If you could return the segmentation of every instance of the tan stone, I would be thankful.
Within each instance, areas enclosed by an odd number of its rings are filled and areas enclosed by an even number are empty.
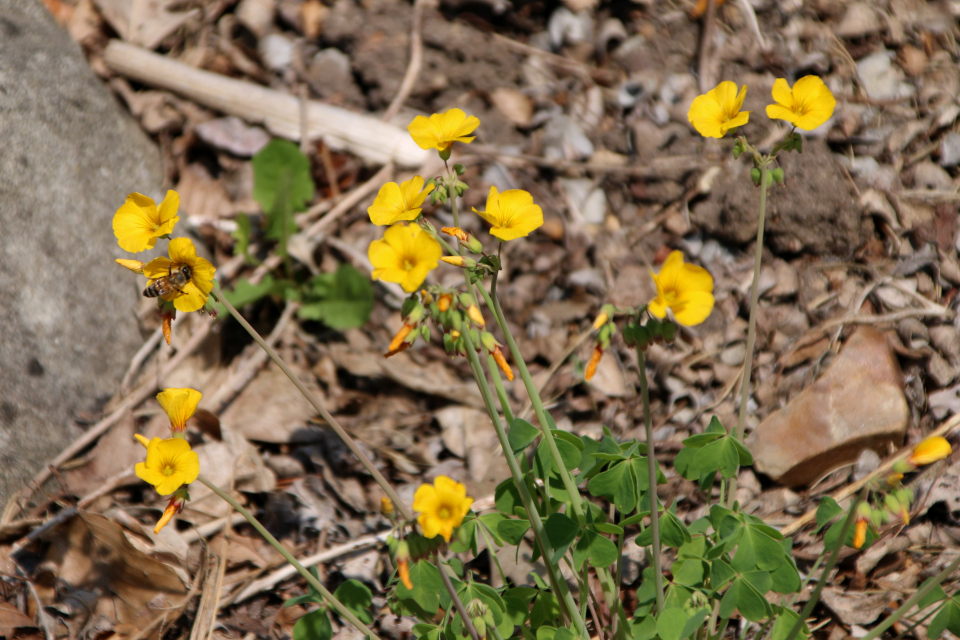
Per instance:
[[[805,485],[837,467],[854,462],[863,450],[870,448],[884,456],[890,443],[902,443],[910,413],[903,391],[899,366],[883,333],[871,327],[860,327],[848,340],[842,351],[824,375],[781,409],[768,416],[746,440],[755,460],[755,468],[780,483],[790,486]]]

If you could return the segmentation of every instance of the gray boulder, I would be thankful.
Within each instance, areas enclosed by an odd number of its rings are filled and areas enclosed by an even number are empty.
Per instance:
[[[125,256],[112,234],[111,217],[131,190],[155,196],[161,192],[162,168],[157,150],[121,108],[88,66],[79,48],[36,0],[0,0],[0,179],[0,507],[34,474],[82,432],[75,422],[79,412],[96,412],[116,390],[117,384],[142,340],[134,313],[137,297],[132,289],[130,274],[115,264],[114,258]]]

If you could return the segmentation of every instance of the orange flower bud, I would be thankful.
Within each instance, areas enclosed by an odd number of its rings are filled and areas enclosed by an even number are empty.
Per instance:
[[[476,305],[470,305],[467,310],[467,314],[470,319],[478,326],[483,327],[485,323],[482,313]]]
[[[400,347],[405,343],[405,339],[412,330],[413,326],[405,323],[393,338],[388,348],[388,352],[393,353],[402,350]]]
[[[185,487],[181,487],[181,489],[174,493],[165,509],[154,530],[154,534],[158,534],[162,529],[172,518],[176,514],[182,512],[187,498]]]
[[[173,317],[169,315],[162,315],[162,332],[165,339],[167,345],[171,345],[172,323]]]
[[[863,517],[858,517],[855,526],[855,532],[853,542],[853,546],[858,549],[862,548],[866,540],[866,536],[868,525],[867,519]]]
[[[920,442],[914,449],[908,460],[909,463],[916,466],[926,465],[944,459],[952,453],[952,448],[949,442],[943,437],[936,436],[928,438]]]
[[[395,511],[394,505],[392,501],[389,497],[383,496],[381,499],[381,512],[383,515],[388,517],[393,515]]]
[[[513,381],[514,375],[498,345],[492,353],[494,359],[509,381]]]
[[[596,318],[593,324],[593,330],[598,330],[608,322],[609,318],[608,314],[602,311]]]
[[[585,379],[589,381],[595,374],[598,365],[603,355],[603,350],[598,344],[595,348],[585,370]]]
[[[439,296],[438,307],[441,312],[446,312],[449,308],[452,302],[453,297],[452,294],[446,293]]]
[[[891,487],[899,485],[904,475],[904,473],[894,472],[889,474],[886,478],[886,484]]]
[[[413,584],[410,578],[409,569],[409,564],[407,559],[397,559],[397,569],[400,580],[407,589],[413,589]]]

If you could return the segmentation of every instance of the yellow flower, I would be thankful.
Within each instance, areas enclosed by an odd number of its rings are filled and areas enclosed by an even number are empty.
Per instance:
[[[772,96],[776,103],[765,107],[768,118],[785,120],[804,130],[813,130],[823,124],[832,116],[836,103],[834,96],[818,76],[807,76],[797,81],[791,88],[783,78],[777,79],[773,85]]]
[[[138,436],[138,440],[147,447],[146,462],[136,463],[135,472],[138,477],[154,486],[160,495],[169,495],[185,484],[193,482],[199,476],[199,459],[197,454],[191,450],[189,443],[184,438],[174,438],[166,439],[154,438],[147,443],[143,436]]]
[[[438,242],[418,226],[398,224],[386,229],[383,239],[372,241],[368,249],[368,257],[373,267],[372,279],[399,283],[406,292],[411,293],[417,290],[429,272],[437,267],[442,255],[442,249]]]
[[[944,459],[952,453],[952,448],[949,442],[943,437],[936,436],[927,438],[916,445],[908,460],[909,463],[915,466],[923,466]]]
[[[185,430],[186,422],[195,412],[202,395],[201,393],[193,389],[185,388],[170,388],[164,390],[156,396],[161,407],[170,418],[171,428],[174,432]]]
[[[436,149],[441,152],[448,151],[454,142],[471,143],[475,137],[469,135],[479,126],[480,122],[476,116],[466,116],[465,112],[457,108],[453,108],[441,114],[434,114],[429,117],[417,116],[408,127],[409,133],[418,146],[425,150]]]
[[[401,221],[412,221],[420,215],[424,201],[436,186],[431,183],[424,189],[424,179],[418,175],[398,185],[396,182],[389,182],[382,186],[374,202],[367,210],[373,224],[380,226],[389,226]]]
[[[445,476],[437,476],[434,485],[424,484],[419,487],[414,496],[413,509],[422,515],[417,518],[425,538],[433,538],[440,534],[448,543],[454,529],[460,525],[464,517],[469,510],[473,502],[471,497],[466,496],[466,486]]]
[[[686,326],[696,325],[702,322],[709,316],[714,304],[712,276],[702,267],[684,263],[681,251],[672,251],[668,257],[659,274],[651,274],[655,282],[658,296],[648,305],[649,312],[659,318],[665,318],[667,307],[671,309],[677,322]]]
[[[532,195],[525,190],[513,189],[499,193],[495,186],[491,186],[484,211],[473,210],[492,225],[491,234],[501,240],[506,241],[525,236],[543,224],[543,216],[541,207],[533,203]]]
[[[179,205],[179,196],[175,191],[169,190],[159,208],[151,198],[138,193],[129,194],[125,202],[117,211],[113,219],[113,229],[121,248],[130,252],[138,252],[153,248],[158,238],[172,233],[175,225],[179,218],[177,212]]]
[[[176,309],[183,312],[197,311],[205,305],[213,287],[213,279],[215,275],[215,268],[208,260],[197,256],[193,242],[187,238],[175,238],[169,242],[169,258],[159,257],[152,260],[143,267],[144,273],[150,279],[148,287],[163,278],[167,278],[174,274],[180,274],[184,266],[189,268],[189,280],[184,284],[171,287],[171,293],[159,296],[164,300],[172,301]]]
[[[736,83],[729,81],[724,81],[710,91],[695,98],[688,112],[688,119],[700,134],[705,137],[722,138],[729,130],[747,124],[751,111],[741,112],[747,88],[745,84],[738,92]]]

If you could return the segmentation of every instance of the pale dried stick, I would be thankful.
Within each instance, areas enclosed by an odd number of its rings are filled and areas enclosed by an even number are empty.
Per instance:
[[[326,550],[308,557],[300,561],[304,567],[310,567],[322,563],[331,561],[353,552],[384,542],[392,531],[385,531],[378,534],[365,536],[351,541],[345,544]],[[282,581],[297,574],[297,569],[290,565],[286,565],[270,574],[251,583],[238,594],[229,601],[234,604],[241,602],[266,589],[271,589]]]
[[[426,0],[414,0],[411,32],[411,44],[410,59],[399,89],[396,95],[383,115],[381,119],[388,122],[395,116],[410,94],[418,79],[422,66],[423,47],[421,34],[423,19],[423,6]]]
[[[845,487],[834,493],[831,497],[838,502],[847,498],[854,494],[871,481],[892,469],[898,461],[906,459],[913,452],[913,447],[906,447],[883,463],[866,477]],[[786,537],[794,533],[816,518],[816,509],[812,509],[779,531]],[[960,413],[952,417],[928,435],[927,437],[945,436],[960,424]]]
[[[129,367],[120,384],[121,392],[128,388],[133,378],[151,352],[156,349],[163,337],[162,329],[158,327],[151,335],[134,356],[131,360]]]

